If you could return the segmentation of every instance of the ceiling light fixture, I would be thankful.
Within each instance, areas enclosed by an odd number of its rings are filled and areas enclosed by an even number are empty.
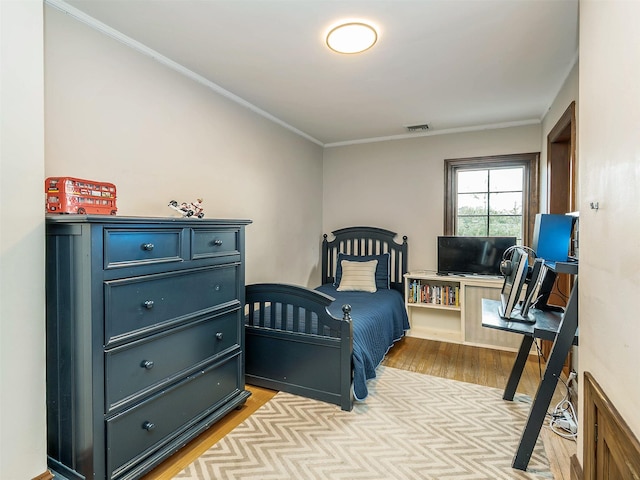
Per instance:
[[[327,46],[332,50],[339,53],[352,54],[359,53],[369,49],[376,43],[378,36],[376,29],[372,25],[359,21],[357,22],[346,22],[332,28],[328,33],[326,37]]]

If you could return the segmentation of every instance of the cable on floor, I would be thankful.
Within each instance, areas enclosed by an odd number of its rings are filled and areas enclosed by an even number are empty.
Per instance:
[[[572,370],[566,383],[561,377],[557,377],[564,385],[566,389],[566,393],[564,397],[556,406],[553,411],[547,414],[549,417],[549,427],[553,432],[562,437],[576,441],[578,429],[578,421],[575,409],[571,400],[571,393],[570,386],[575,382],[576,374]]]

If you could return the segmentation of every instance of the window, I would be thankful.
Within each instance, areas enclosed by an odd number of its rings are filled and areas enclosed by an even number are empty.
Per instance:
[[[538,153],[460,159],[445,159],[445,235],[480,236],[516,236],[518,244],[529,245],[535,214],[538,210]]]
[[[523,167],[508,167],[506,168],[486,168],[475,170],[462,170],[457,172],[457,220],[455,224],[455,234],[467,236],[515,236],[522,241],[523,227]]]

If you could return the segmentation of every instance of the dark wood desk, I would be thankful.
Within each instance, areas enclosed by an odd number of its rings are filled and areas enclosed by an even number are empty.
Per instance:
[[[482,299],[482,326],[522,334],[523,339],[505,389],[503,399],[512,401],[534,339],[539,338],[554,342],[546,367],[531,408],[516,454],[511,467],[521,470],[526,469],[541,429],[567,355],[572,345],[578,345],[577,316],[577,279],[564,313],[543,311],[531,308],[530,312],[534,317],[535,323],[506,320],[499,316],[498,309],[500,302],[495,300]]]
[[[504,392],[503,399],[511,401],[513,399],[534,339],[539,338],[545,340],[554,341],[558,332],[563,314],[559,312],[548,312],[531,308],[530,313],[535,318],[535,323],[507,320],[500,317],[498,311],[500,304],[499,300],[482,299],[482,326],[524,335],[515,362],[513,366]],[[577,345],[578,338],[576,334],[573,344]]]

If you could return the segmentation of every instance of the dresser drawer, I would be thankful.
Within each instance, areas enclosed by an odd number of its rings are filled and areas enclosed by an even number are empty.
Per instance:
[[[181,249],[182,228],[174,229],[104,229],[104,268],[107,269],[146,264],[182,261]]]
[[[110,411],[126,402],[132,401],[164,384],[174,380],[189,370],[211,359],[240,345],[240,309],[152,336],[114,349],[106,353],[105,363],[106,373],[105,377],[106,409]]]
[[[239,230],[221,229],[199,229],[197,230],[192,230],[192,258],[197,259],[239,254],[240,253],[239,234]]]
[[[124,279],[105,282],[105,325],[106,345],[121,337],[132,333],[161,327],[197,314],[201,314],[229,305],[240,297],[238,281],[239,264],[225,264],[225,265]]]
[[[106,423],[107,478],[112,478],[152,452],[161,445],[191,426],[195,422],[222,406],[221,403],[235,393],[240,392],[243,386],[239,382],[242,358],[239,353],[225,362],[191,377],[182,383],[110,419]]]

